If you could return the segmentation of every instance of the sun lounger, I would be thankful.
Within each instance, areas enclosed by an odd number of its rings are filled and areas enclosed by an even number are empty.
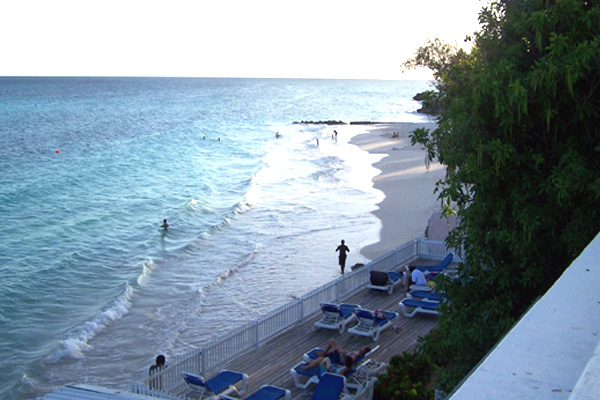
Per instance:
[[[387,291],[390,296],[393,292],[394,288],[398,285],[402,283],[403,273],[394,271],[388,271],[388,272],[372,270],[370,273],[370,282],[367,286],[371,289],[385,291]]]
[[[365,362],[364,360],[373,355],[381,346],[377,345],[364,355],[357,358],[355,363],[360,363],[360,367],[358,369],[356,374],[359,376],[371,377],[377,375],[381,372],[386,368],[387,364],[383,362],[379,362],[369,359]],[[321,354],[322,348],[313,348],[308,352],[303,355],[303,360],[308,363],[318,358]],[[335,364],[333,361],[332,359],[332,363]],[[352,375],[354,378],[355,374]]]
[[[330,373],[324,373],[318,383],[311,397],[311,400],[338,400],[344,390],[346,384],[346,380],[344,376],[339,375]]]
[[[310,362],[318,358],[322,355],[323,348],[317,347],[303,354],[303,360],[307,362]],[[363,360],[364,358],[369,357],[377,350],[378,350],[380,346],[378,345],[365,354],[356,359],[355,362],[357,363]],[[334,363],[335,365],[335,363],[332,359],[332,363]]]
[[[398,316],[398,313],[387,311],[381,311],[383,318],[377,318],[374,311],[363,309],[356,309],[358,324],[348,330],[349,333],[364,336],[372,336],[374,341],[377,341],[382,331],[393,326],[395,320]]]
[[[418,313],[432,314],[435,315],[439,314],[438,309],[441,303],[439,302],[418,300],[406,298],[399,302],[399,305],[405,316],[411,318]]]
[[[300,389],[306,389],[312,384],[318,384],[323,376],[332,373],[330,373],[319,365],[307,370],[299,368],[308,364],[305,362],[301,362],[293,367],[290,372],[294,380],[295,385]],[[363,386],[366,382],[372,376],[371,372],[374,364],[370,359],[362,360],[362,363],[345,375],[346,383],[345,388],[358,389]],[[383,366],[378,370],[384,369],[386,365],[383,363],[376,363]],[[332,374],[336,375],[342,376],[338,374]],[[302,381],[306,379],[304,383]]]
[[[193,393],[197,395],[202,399],[206,395],[210,396],[223,394],[224,395],[236,392],[241,395],[245,392],[247,383],[248,376],[242,373],[228,370],[222,370],[221,372],[212,378],[207,380],[202,376],[184,372],[182,372],[183,378],[189,388],[185,395]],[[235,385],[242,381],[242,387],[239,391]]]
[[[429,265],[421,266],[415,265],[415,269],[416,268],[424,272],[436,272],[440,273],[444,271],[451,263],[454,257],[454,253],[450,252],[442,261],[440,264],[436,265]],[[408,264],[406,267],[408,271]]]
[[[268,385],[263,385],[259,390],[242,400],[289,400],[291,397],[291,393],[289,390],[281,388],[276,386]],[[225,395],[220,395],[218,400],[238,400],[237,398]]]
[[[323,303],[320,304],[323,314],[322,319],[314,323],[315,328],[336,329],[341,333],[343,333],[349,323],[353,322],[356,318],[354,311],[360,307],[360,305],[341,303],[343,304]]]
[[[443,300],[444,296],[442,294],[430,291],[412,290],[406,296],[407,298],[416,300],[427,301],[439,302]]]

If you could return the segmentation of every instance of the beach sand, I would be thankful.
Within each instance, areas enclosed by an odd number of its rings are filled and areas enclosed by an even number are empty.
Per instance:
[[[436,182],[445,176],[445,169],[440,163],[433,163],[427,168],[425,162],[426,152],[418,146],[411,146],[409,135],[416,129],[420,127],[434,130],[436,123],[401,123],[364,125],[365,133],[357,134],[349,142],[370,153],[385,154],[383,158],[373,166],[382,172],[373,179],[374,187],[384,193],[385,197],[373,213],[382,223],[379,242],[363,247],[359,252],[369,260],[373,260],[396,248],[417,238],[424,237],[429,217],[435,212],[440,211],[441,205],[434,191]],[[398,137],[392,137],[396,131]]]

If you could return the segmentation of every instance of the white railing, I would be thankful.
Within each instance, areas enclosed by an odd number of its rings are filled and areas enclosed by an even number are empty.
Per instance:
[[[424,239],[416,239],[370,262],[364,267],[357,269],[278,308],[252,322],[234,329],[224,336],[214,339],[201,348],[193,350],[187,354],[172,359],[167,368],[150,377],[146,373],[140,374],[130,383],[130,390],[135,393],[167,399],[184,399],[185,384],[180,372],[189,372],[206,376],[241,355],[257,348],[263,343],[298,324],[303,323],[304,319],[309,317],[320,311],[320,302],[339,302],[363,288],[369,281],[369,270],[387,271],[398,267],[412,259],[419,257],[442,260],[451,250],[456,254],[455,261],[461,261],[457,251],[446,248],[443,242]]]

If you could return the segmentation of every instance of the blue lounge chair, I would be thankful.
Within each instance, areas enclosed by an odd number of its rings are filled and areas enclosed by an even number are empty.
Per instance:
[[[440,264],[436,265],[431,265],[419,266],[415,265],[415,269],[416,268],[424,272],[436,272],[440,273],[444,271],[451,263],[454,257],[454,253],[450,252],[442,261]]]
[[[338,400],[340,396],[345,389],[345,385],[346,381],[344,376],[339,375],[330,373],[324,373],[318,383],[311,397],[311,400]]]
[[[357,371],[361,376],[370,377],[378,375],[381,372],[387,367],[387,363],[375,361],[368,358],[367,362],[363,361],[371,356],[374,352],[378,350],[380,346],[377,345],[364,355],[358,357],[355,361],[356,364],[360,364]],[[304,362],[308,363],[318,358],[321,354],[322,348],[314,348],[303,355]],[[358,379],[354,379],[357,374],[353,374],[349,382],[352,387],[352,383]],[[330,358],[333,365],[337,364]]]
[[[307,363],[312,361],[318,358],[322,355],[323,348],[317,347],[303,354],[303,360],[307,362]],[[381,346],[377,345],[365,354],[359,357],[355,360],[355,364],[361,362],[364,358],[369,357]],[[329,358],[333,364],[336,364],[333,359]]]
[[[358,324],[348,330],[349,333],[364,336],[372,336],[373,340],[377,341],[382,331],[392,326],[397,321],[395,320],[398,316],[398,313],[387,311],[382,311],[383,315],[383,318],[377,318],[374,311],[363,309],[356,310]]]
[[[445,297],[441,294],[436,292],[416,290],[413,290],[408,293],[406,297],[410,299],[425,301],[429,301],[438,302],[442,301]]]
[[[315,328],[336,329],[341,333],[343,333],[347,325],[356,319],[354,311],[360,307],[360,305],[352,304],[344,304],[322,303],[320,304],[323,314],[322,319],[314,323]]]
[[[356,389],[361,388],[367,380],[375,374],[378,373],[386,367],[386,363],[376,363],[368,359],[367,359],[347,373],[345,374],[346,382],[345,388]],[[325,368],[320,365],[306,370],[299,367],[305,366],[309,363],[301,362],[293,367],[290,372],[294,380],[295,385],[300,389],[306,389],[312,384],[318,384],[323,376],[330,373]],[[377,368],[376,372],[373,368]],[[306,379],[304,383],[302,381]]]
[[[421,313],[437,315],[439,314],[438,308],[441,303],[439,302],[418,300],[406,298],[399,302],[399,305],[405,316],[411,318],[418,313]]]
[[[191,393],[199,395],[201,400],[206,395],[210,396],[223,394],[224,395],[234,392],[236,392],[241,395],[245,392],[247,383],[248,376],[242,373],[228,370],[222,370],[221,372],[212,378],[207,380],[204,377],[186,372],[182,372],[183,377],[188,387],[186,395]],[[239,391],[235,385],[242,381],[242,387]]]
[[[370,273],[370,282],[367,286],[371,289],[385,291],[387,291],[390,296],[393,292],[394,288],[398,285],[402,283],[402,279],[404,274],[402,272],[392,271],[385,272],[372,270]]]
[[[260,389],[251,395],[245,398],[244,400],[289,400],[291,397],[291,393],[289,390],[281,388],[276,386],[268,385],[263,385]],[[239,399],[225,395],[220,395],[218,400],[239,400]]]

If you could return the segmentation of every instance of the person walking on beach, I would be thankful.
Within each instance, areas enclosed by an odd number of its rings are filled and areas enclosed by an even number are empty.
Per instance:
[[[344,274],[345,264],[347,255],[345,254],[351,250],[345,245],[345,241],[341,239],[341,244],[336,248],[336,252],[339,252],[339,265],[341,269],[341,273]]]

